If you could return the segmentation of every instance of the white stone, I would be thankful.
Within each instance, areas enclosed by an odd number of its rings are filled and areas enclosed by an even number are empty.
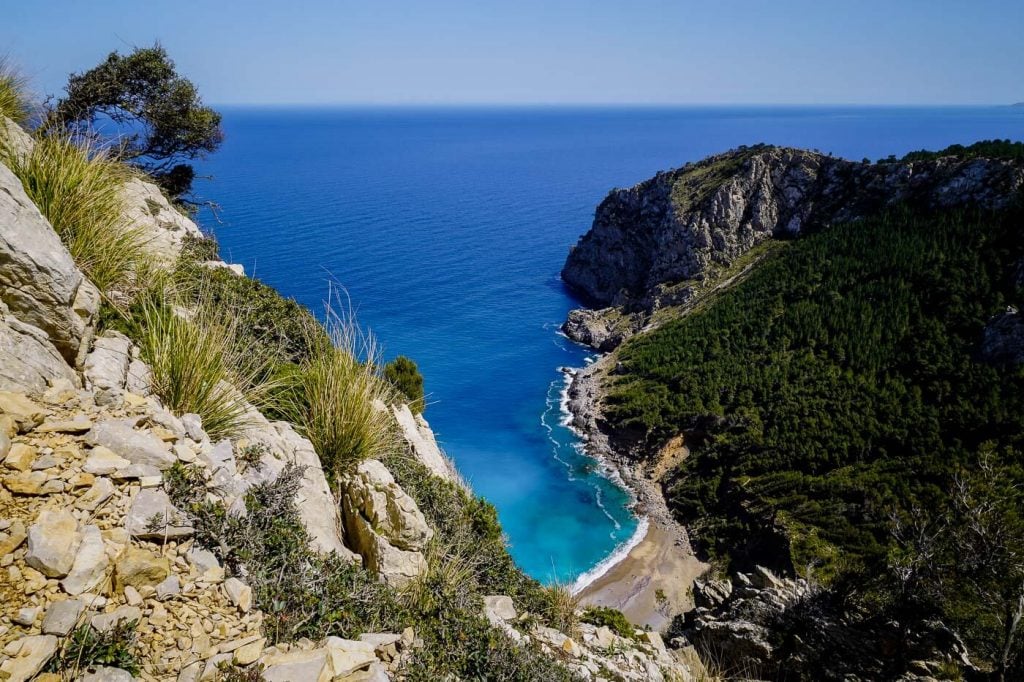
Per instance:
[[[77,521],[70,511],[64,510],[58,511],[44,510],[39,515],[36,521],[28,530],[28,552],[25,558],[27,564],[49,577],[62,577],[71,570],[82,537],[77,530]]]
[[[76,554],[73,566],[68,574],[61,582],[61,586],[69,595],[76,596],[88,592],[99,585],[105,577],[110,566],[110,562],[102,536],[101,532],[97,526],[87,525],[82,530],[81,535],[82,539]]]
[[[87,441],[94,446],[100,445],[110,449],[133,464],[147,464],[162,470],[167,469],[177,460],[165,443],[150,433],[133,429],[129,422],[114,420],[98,422],[87,435]]]
[[[48,607],[42,623],[42,632],[63,637],[69,634],[74,628],[84,608],[84,602],[77,600],[64,600],[51,603]]]
[[[120,469],[123,469],[131,464],[128,460],[120,456],[109,448],[101,446],[97,446],[91,450],[82,468],[87,473],[98,475],[109,475]]]
[[[6,682],[25,682],[33,678],[43,667],[56,652],[58,641],[54,635],[37,635],[21,638],[18,642],[17,654],[0,664],[0,672],[5,673],[7,677]]]
[[[251,606],[252,598],[252,591],[250,587],[238,579],[233,577],[227,579],[224,583],[224,590],[233,605],[240,609],[243,612],[248,612]]]
[[[154,488],[145,488],[138,491],[131,503],[130,509],[125,518],[124,527],[132,537],[147,539],[178,539],[190,536],[194,531],[180,511],[172,505],[165,490]],[[155,520],[159,523],[155,528],[149,524]]]

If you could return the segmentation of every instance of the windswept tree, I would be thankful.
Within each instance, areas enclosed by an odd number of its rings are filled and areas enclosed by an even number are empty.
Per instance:
[[[218,148],[223,139],[220,114],[203,103],[194,84],[179,74],[163,47],[158,44],[147,48],[137,48],[126,56],[113,51],[104,62],[87,71],[70,75],[65,96],[56,102],[44,122],[44,132],[65,129],[78,134],[93,134],[98,123],[110,121],[118,126],[116,142],[121,158],[132,163],[156,179],[170,195],[180,197],[190,191],[196,173],[189,161],[204,157]]]

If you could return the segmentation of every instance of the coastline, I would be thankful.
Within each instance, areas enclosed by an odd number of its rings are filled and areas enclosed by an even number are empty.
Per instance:
[[[602,562],[579,588],[580,604],[612,607],[622,611],[634,625],[660,630],[666,629],[674,615],[692,609],[692,584],[708,567],[693,554],[686,529],[673,519],[665,501],[656,473],[657,465],[645,466],[618,453],[597,426],[601,376],[611,362],[612,355],[605,355],[585,367],[572,372],[567,388],[568,398],[566,407],[571,417],[570,427],[579,434],[588,455],[613,468],[636,500],[635,514],[646,524],[642,537],[635,537],[625,546],[629,549],[607,563]]]

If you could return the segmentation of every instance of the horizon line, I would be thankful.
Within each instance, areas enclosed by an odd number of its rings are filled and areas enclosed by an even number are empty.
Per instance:
[[[711,102],[669,103],[621,102],[612,103],[592,102],[377,102],[211,102],[210,106],[219,107],[371,109],[376,108],[400,109],[507,108],[539,109],[544,108],[556,109],[627,109],[734,108],[738,107],[763,108],[932,108],[940,107],[957,108],[1024,108],[1024,101],[1004,103],[862,103],[856,102],[836,103],[782,102],[715,103]]]

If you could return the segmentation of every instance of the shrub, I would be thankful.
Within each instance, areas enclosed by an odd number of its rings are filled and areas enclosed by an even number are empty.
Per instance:
[[[141,310],[141,336],[138,340],[144,356],[151,366],[154,391],[169,409],[177,414],[196,413],[202,417],[204,428],[213,440],[236,434],[247,422],[247,402],[259,403],[271,385],[264,380],[268,373],[266,358],[259,354],[247,353],[235,343],[237,332],[237,320],[232,309],[216,308],[203,300],[187,315],[159,297],[146,298]]]
[[[635,628],[618,609],[602,606],[587,606],[580,617],[580,621],[599,626],[605,626],[620,636],[626,638],[635,639]]]
[[[48,663],[48,670],[66,674],[66,679],[78,679],[78,673],[94,666],[109,666],[119,668],[133,675],[137,675],[141,669],[136,653],[137,634],[135,621],[120,621],[108,630],[99,633],[87,624],[79,626],[64,641],[56,656]]]
[[[80,143],[67,136],[54,135],[38,140],[31,153],[22,157],[10,149],[3,149],[4,161],[19,178],[29,196],[58,233],[77,264],[107,297],[122,302],[134,291],[145,285],[151,260],[145,248],[145,235],[140,229],[131,227],[125,219],[121,189],[128,176],[127,168],[88,143]]]
[[[286,389],[279,392],[278,408],[313,444],[321,460],[324,470],[336,479],[351,470],[358,462],[368,458],[381,458],[397,444],[395,429],[390,413],[379,408],[379,403],[390,403],[391,389],[378,375],[377,353],[373,336],[362,333],[352,319],[344,319],[328,309],[327,327],[330,344],[311,341],[312,355],[281,378]],[[311,335],[321,332],[318,327],[311,330]]]
[[[424,399],[424,380],[415,362],[406,356],[398,356],[392,361],[386,364],[383,369],[384,376],[408,402],[413,414],[420,414],[425,408]]]
[[[4,116],[19,124],[27,123],[30,111],[28,99],[26,95],[26,79],[13,67],[8,59],[0,56],[0,116]]]
[[[579,597],[573,593],[568,584],[557,582],[544,588],[547,596],[547,610],[542,614],[552,627],[571,637],[575,637],[578,629],[579,619],[577,612],[579,605]]]

